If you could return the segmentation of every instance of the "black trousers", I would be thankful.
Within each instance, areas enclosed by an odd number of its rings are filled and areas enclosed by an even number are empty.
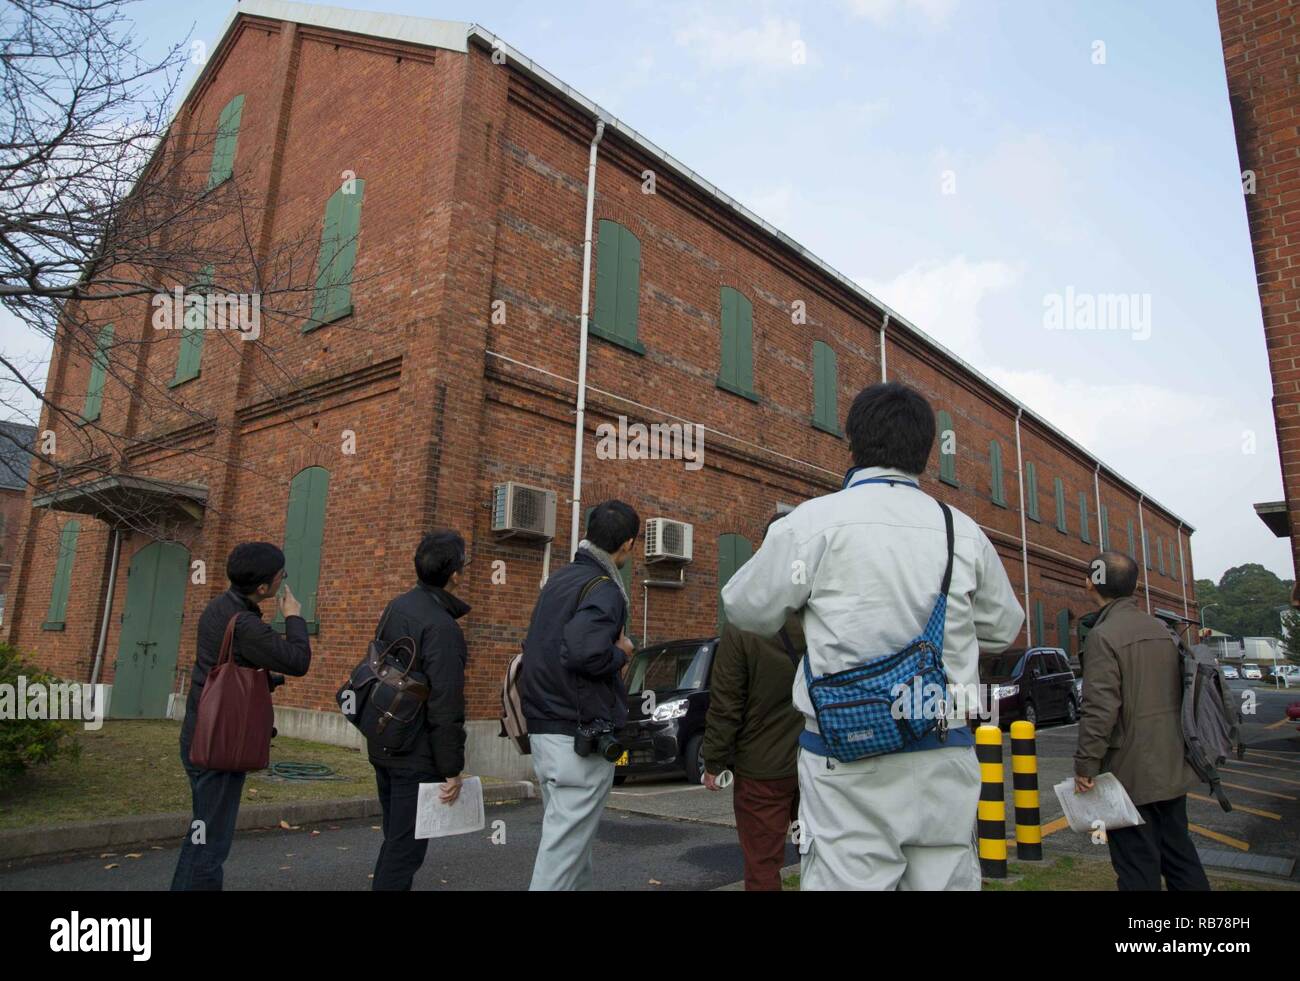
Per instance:
[[[386,767],[375,764],[377,787],[383,815],[382,824],[384,839],[375,865],[372,887],[373,891],[410,891],[415,874],[421,866],[427,851],[429,839],[414,839],[419,784],[441,782],[441,778],[431,772]]]
[[[1160,891],[1162,874],[1169,891],[1208,891],[1210,886],[1189,833],[1185,795],[1174,799],[1141,805],[1137,809],[1146,823],[1136,827],[1108,831],[1108,844],[1113,866],[1118,877],[1117,888],[1121,891]]]
[[[223,866],[232,846],[246,773],[240,772],[226,772],[200,769],[190,763],[187,744],[181,744],[181,759],[192,789],[192,822],[183,840],[171,886],[171,891],[220,891],[223,886]]]

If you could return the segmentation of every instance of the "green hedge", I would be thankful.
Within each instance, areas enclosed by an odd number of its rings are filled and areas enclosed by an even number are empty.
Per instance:
[[[75,727],[81,722],[35,719],[1,718],[0,723],[0,789],[7,787],[31,767],[63,757],[76,758],[81,746],[72,738]],[[16,692],[19,676],[25,676],[28,687],[34,684],[57,684],[61,680],[24,661],[21,654],[8,644],[0,644],[0,684],[13,687],[12,693],[6,696],[15,698],[13,715],[17,715]]]

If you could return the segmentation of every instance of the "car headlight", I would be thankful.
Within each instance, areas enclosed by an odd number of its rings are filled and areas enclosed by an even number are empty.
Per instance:
[[[1018,685],[994,685],[992,691],[992,697],[996,700],[1013,696],[1018,693]]]
[[[687,714],[689,703],[688,699],[676,699],[658,705],[654,710],[651,717],[653,721],[663,722],[682,717]]]

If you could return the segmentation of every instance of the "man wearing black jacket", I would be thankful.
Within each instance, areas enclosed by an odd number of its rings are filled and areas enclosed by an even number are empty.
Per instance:
[[[465,727],[464,676],[468,650],[458,621],[471,608],[447,590],[457,584],[465,562],[464,539],[454,531],[438,530],[425,535],[417,548],[414,563],[419,585],[392,600],[381,617],[377,635],[386,646],[409,637],[418,655],[415,670],[427,677],[430,693],[425,705],[425,726],[408,752],[391,753],[370,739],[367,752],[375,771],[382,810],[384,839],[375,866],[372,887],[375,891],[410,891],[414,875],[425,858],[429,840],[414,838],[419,787],[423,783],[442,783],[440,799],[452,804],[459,795],[464,764]]]
[[[238,616],[232,641],[232,658],[238,665],[258,667],[289,676],[305,676],[310,665],[311,653],[306,624],[301,615],[301,606],[284,581],[285,556],[279,548],[271,543],[255,542],[237,545],[227,560],[227,575],[232,587],[208,603],[198,623],[197,649],[180,741],[181,759],[192,788],[193,820],[183,842],[171,887],[173,891],[221,890],[224,861],[230,852],[246,773],[201,769],[191,764],[189,754],[202,692],[211,670],[215,667],[229,619]],[[284,622],[284,637],[263,621],[259,603],[278,595],[283,582],[283,595],[276,601]],[[268,677],[272,689],[277,685],[273,675]]]
[[[639,529],[639,516],[630,506],[617,500],[596,505],[588,518],[587,537],[578,546],[573,562],[550,577],[539,595],[525,640],[520,681],[520,696],[544,808],[542,836],[530,886],[531,890],[572,890],[592,887],[592,844],[614,778],[615,766],[596,747],[581,755],[575,741],[580,725],[616,733],[627,720],[626,690],[620,674],[633,650],[624,632],[629,602],[617,567],[631,556]]]

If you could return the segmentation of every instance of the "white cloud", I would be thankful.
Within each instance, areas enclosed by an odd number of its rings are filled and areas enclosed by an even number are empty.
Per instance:
[[[692,52],[705,67],[717,70],[741,68],[758,68],[771,71],[802,67],[796,57],[798,46],[803,45],[799,21],[768,15],[757,25],[742,26],[715,16],[706,15],[695,19],[677,30],[674,37],[676,44]]]
[[[893,20],[900,10],[910,14],[918,14],[923,21],[936,28],[946,27],[957,6],[959,0],[845,0],[845,5],[852,15],[870,20],[878,26],[883,26]]]
[[[968,361],[977,362],[982,355],[980,304],[989,293],[1013,287],[1020,278],[1021,271],[1017,266],[1002,260],[972,261],[960,255],[948,260],[925,262],[913,266],[891,280],[880,281],[858,278],[859,283],[926,333],[932,336]]]

